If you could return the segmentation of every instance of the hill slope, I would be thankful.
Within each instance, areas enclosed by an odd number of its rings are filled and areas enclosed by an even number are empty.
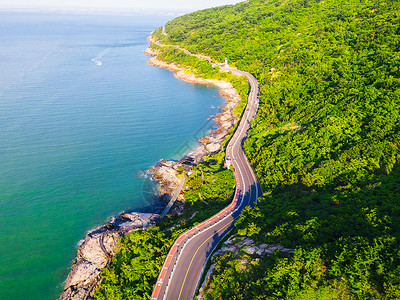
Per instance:
[[[155,34],[165,43],[178,44],[194,53],[204,54],[220,61],[226,57],[239,68],[255,75],[261,84],[260,110],[245,145],[247,154],[259,178],[265,193],[258,207],[247,211],[236,230],[236,234],[250,237],[261,243],[279,243],[295,249],[294,255],[276,253],[268,258],[248,254],[235,259],[232,255],[225,255],[217,259],[217,268],[206,287],[205,298],[250,299],[298,298],[389,299],[400,298],[400,169],[399,165],[400,121],[400,5],[398,1],[314,1],[276,0],[266,1],[254,0],[234,5],[200,11],[175,19],[166,25],[167,37],[163,37],[160,30]],[[252,261],[244,270],[239,265],[244,256]]]

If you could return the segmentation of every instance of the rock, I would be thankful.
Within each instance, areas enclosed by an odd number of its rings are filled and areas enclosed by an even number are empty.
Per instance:
[[[219,126],[224,129],[227,130],[232,127],[233,124],[232,123],[229,119],[228,121],[220,122],[219,121]]]
[[[214,153],[220,150],[221,149],[221,145],[217,143],[214,143],[206,145],[206,150],[211,153]]]
[[[288,253],[294,253],[295,250],[293,249],[284,248],[280,250],[283,252]]]
[[[224,130],[226,131],[221,131],[221,132],[215,135],[215,140],[220,141],[222,142],[228,134],[228,131]]]
[[[149,47],[145,50],[143,51],[142,52],[142,53],[153,56],[155,56],[159,54],[159,52],[154,50]]]
[[[173,168],[175,164],[175,162],[173,161],[169,161],[164,159],[162,160],[161,160],[159,164],[163,166],[165,166],[169,168]]]
[[[276,245],[269,245],[271,246],[267,249],[273,252],[277,251],[275,250],[279,250],[283,249],[283,246],[279,244],[274,244]]]
[[[245,251],[249,254],[251,255],[255,253],[258,249],[256,247],[252,247],[248,246],[246,248],[245,246]]]
[[[233,237],[229,237],[231,238],[227,238],[229,239],[225,241],[224,244],[228,245],[232,244],[235,240],[237,238]]]
[[[249,246],[255,243],[252,239],[248,238],[243,238],[240,242],[239,244],[242,246]]]
[[[157,176],[161,177],[162,180],[172,182],[178,182],[178,178],[175,176],[178,174],[176,170],[172,168],[166,166],[162,166],[157,169],[156,177]]]
[[[158,196],[159,199],[165,200],[165,202],[168,202],[174,192],[179,185],[179,180],[177,177],[178,172],[176,169],[176,164],[178,163],[172,161],[162,160],[157,165],[147,172],[152,174],[152,179],[158,181],[160,184],[159,190],[160,194]]]
[[[227,247],[223,247],[220,249],[222,253],[223,252],[236,252],[237,250],[235,246],[231,246]]]
[[[206,136],[201,138],[197,141],[200,143],[206,146],[208,145],[206,144],[209,144],[211,140],[211,137],[210,136]]]
[[[256,254],[261,256],[262,255],[266,252],[262,249],[258,249],[256,252]]]
[[[249,263],[249,260],[247,258],[243,258],[240,262],[240,263],[239,269],[242,271],[244,271]]]
[[[108,230],[108,226],[105,225],[93,230],[86,235],[85,239],[79,247],[77,257],[71,267],[71,270],[65,282],[64,289],[58,300],[79,300],[86,299],[87,293],[93,290],[93,287],[97,285],[101,269],[107,265],[109,255],[114,255],[115,247],[118,239],[121,235],[125,235],[136,230],[148,228],[159,215],[145,213],[125,212],[116,217],[112,218],[112,230]]]
[[[66,299],[77,300],[85,299],[88,292],[88,289],[83,288],[76,290],[72,287],[69,287],[68,289],[63,292],[63,294],[65,298],[62,299]]]
[[[221,114],[219,117],[219,118],[222,122],[224,121],[231,120],[232,118],[232,116],[230,112],[228,112]]]
[[[102,267],[104,267],[107,261],[106,259],[103,259],[101,263],[97,262],[92,263],[88,261],[83,261],[80,263],[73,266],[71,271],[73,276],[72,275],[66,283],[70,286],[87,285],[95,281],[100,272]]]

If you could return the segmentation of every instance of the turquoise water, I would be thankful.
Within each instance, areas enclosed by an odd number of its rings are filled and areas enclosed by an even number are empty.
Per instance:
[[[172,72],[146,65],[147,56],[141,53],[147,46],[146,38],[151,31],[164,23],[167,19],[107,16],[59,15],[0,13],[0,299],[55,299],[61,291],[72,260],[76,253],[76,245],[87,231],[122,210],[137,209],[150,204],[150,200],[143,191],[147,185],[146,180],[138,175],[141,170],[146,170],[161,158],[180,158],[212,124],[206,118],[216,113],[223,100],[215,88],[188,84],[174,78]]]

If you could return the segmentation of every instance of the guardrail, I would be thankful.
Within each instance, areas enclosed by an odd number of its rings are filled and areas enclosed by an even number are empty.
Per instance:
[[[164,263],[152,293],[151,300],[156,300],[159,298],[162,285],[165,280],[168,280],[165,291],[163,295],[163,299],[166,295],[169,288],[169,282],[174,273],[174,268],[172,268],[171,272],[167,278],[169,268],[172,264],[176,265],[179,261],[180,255],[188,241],[196,235],[201,233],[207,229],[214,226],[241,208],[244,197],[239,182],[239,177],[236,168],[234,168],[234,173],[236,184],[236,186],[234,198],[231,204],[213,216],[180,235],[174,243],[171,248]],[[231,142],[234,140],[232,138],[227,147],[227,155],[230,159],[233,156],[231,152],[232,148]],[[198,57],[198,55],[191,54],[190,52],[177,46],[175,47],[188,52],[187,54]],[[198,58],[209,60],[207,58],[202,56]],[[230,225],[232,223],[227,223],[223,228]],[[161,46],[166,46],[157,42],[155,43]],[[244,183],[243,175],[241,173],[242,181]],[[256,112],[258,109],[258,101],[256,102],[257,107]],[[241,199],[238,206],[239,196]],[[243,185],[243,191],[246,189]],[[236,128],[239,129],[241,124]]]
[[[172,263],[176,264],[178,262],[179,256],[185,245],[191,238],[202,232],[206,229],[215,225],[239,209],[242,203],[240,202],[238,203],[239,197],[242,196],[241,191],[239,177],[237,173],[236,169],[234,169],[234,173],[236,184],[235,194],[232,202],[225,208],[208,219],[197,225],[191,229],[181,234],[174,243],[169,252],[159,275],[156,284],[151,297],[151,300],[155,300],[158,299],[161,287],[166,277],[168,270]],[[163,296],[165,296],[169,287],[168,282]],[[173,269],[167,279],[169,281],[173,274]],[[229,144],[226,152],[230,152],[231,148]]]
[[[162,284],[166,277],[168,270],[172,263],[177,264],[179,256],[185,245],[190,239],[198,234],[211,227],[217,224],[222,220],[229,215],[233,213],[239,208],[241,204],[237,207],[238,199],[241,191],[239,185],[237,185],[235,195],[233,200],[230,205],[225,208],[213,216],[180,235],[176,240],[170,250],[165,261],[157,280],[156,285],[154,289],[152,294],[151,299],[154,300],[158,299]],[[173,274],[173,269],[167,279],[169,281]],[[235,171],[235,178],[238,183],[238,177]],[[163,294],[165,295],[168,289],[169,285],[167,284],[165,293]]]

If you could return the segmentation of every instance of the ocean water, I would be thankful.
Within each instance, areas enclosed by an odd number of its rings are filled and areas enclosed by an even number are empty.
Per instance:
[[[152,30],[162,25],[168,19],[111,16],[59,15],[1,12],[0,18],[0,299],[27,300],[56,299],[61,291],[79,242],[87,231],[123,210],[140,208],[152,204],[148,192],[152,185],[139,174],[162,158],[177,159],[196,145],[196,139],[202,136],[213,124],[208,118],[216,113],[223,101],[216,88],[189,84],[176,79],[171,72],[147,65],[148,56],[140,52],[147,47],[146,38]]]

